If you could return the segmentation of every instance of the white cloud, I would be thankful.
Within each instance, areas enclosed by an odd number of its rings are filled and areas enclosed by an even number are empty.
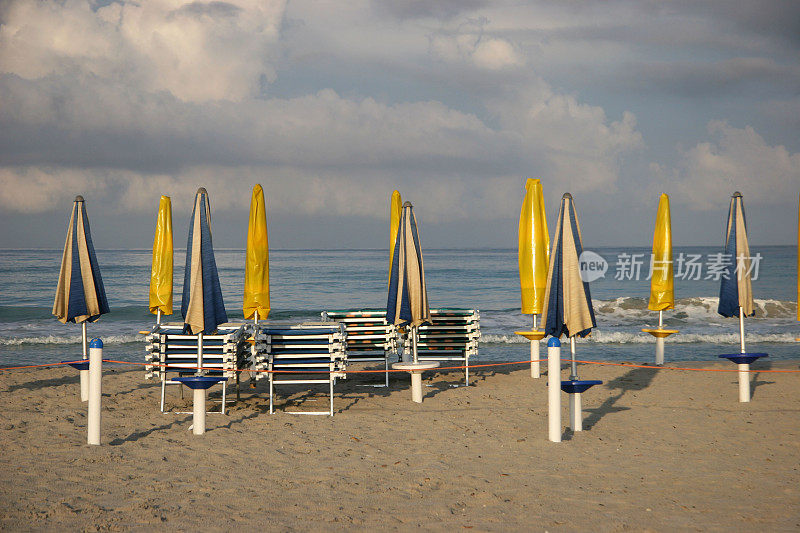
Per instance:
[[[429,43],[430,53],[437,59],[448,62],[466,62],[483,69],[496,70],[511,67],[517,67],[524,64],[524,59],[511,42],[505,39],[492,36],[486,32],[486,26],[490,22],[486,19],[471,19],[466,22],[462,23],[452,30],[441,30],[429,36]]]
[[[227,2],[185,2],[177,0],[148,0],[144,2],[113,2],[95,10],[87,0],[67,0],[63,3],[16,1],[7,6],[0,32],[0,71],[29,79],[58,75],[94,76],[151,92],[167,91],[185,102],[223,99],[238,100],[253,95],[258,88],[260,77],[274,78],[274,70],[269,59],[274,54],[286,0],[231,0]]]
[[[781,203],[796,196],[800,178],[800,153],[791,153],[783,146],[770,146],[752,127],[736,128],[724,121],[710,121],[706,129],[713,140],[699,143],[681,154],[681,161],[671,174],[658,167],[653,168],[664,178],[675,182],[683,199],[697,208],[704,209],[727,202],[727,196],[737,190],[743,193],[745,199],[771,204]]]

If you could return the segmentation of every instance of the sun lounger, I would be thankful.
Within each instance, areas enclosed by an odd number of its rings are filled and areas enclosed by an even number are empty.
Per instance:
[[[146,379],[157,378],[161,380],[161,411],[165,413],[165,397],[166,385],[181,384],[170,376],[189,376],[196,373],[198,344],[198,336],[184,334],[182,323],[159,324],[147,335],[146,356]],[[221,324],[216,335],[203,335],[203,368],[208,376],[218,376],[238,379],[238,370],[245,368],[248,363],[248,352],[245,327],[238,324]],[[225,414],[226,390],[226,381],[223,381],[221,413]]]
[[[386,310],[354,310],[350,311],[326,311],[321,313],[324,322],[334,321],[345,325],[347,337],[346,346],[346,355],[347,363],[362,363],[383,362],[386,370],[385,377],[385,386],[388,386],[389,378],[389,359],[391,355],[397,355],[398,350],[397,332],[395,326],[386,323]]]
[[[418,361],[429,361],[452,362],[457,366],[459,362],[465,366],[465,384],[469,385],[469,357],[477,355],[480,336],[480,320],[479,311],[472,309],[431,309],[431,323],[427,325],[421,325],[418,329]],[[404,352],[407,358],[411,355],[412,348],[409,327],[403,334]]]
[[[274,413],[274,391],[276,385],[327,384],[329,388],[330,402],[329,410],[316,412],[300,411],[291,412],[298,414],[325,414],[333,416],[333,396],[336,379],[345,377],[346,360],[345,355],[346,330],[344,325],[329,322],[295,325],[262,325],[254,326],[255,355],[252,368],[256,371],[256,379],[269,378],[269,412]]]

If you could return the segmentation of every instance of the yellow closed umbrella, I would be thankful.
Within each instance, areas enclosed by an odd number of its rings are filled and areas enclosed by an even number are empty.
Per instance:
[[[521,209],[519,227],[519,253],[518,257],[521,287],[522,305],[522,313],[536,315],[541,313],[543,306],[549,263],[549,239],[541,180],[528,178],[526,185],[526,192]]]
[[[664,365],[664,339],[679,330],[663,329],[663,310],[674,309],[674,282],[672,252],[671,222],[669,196],[664,193],[660,197],[654,232],[652,254],[652,263],[651,292],[648,307],[651,310],[659,312],[659,324],[657,329],[646,329],[641,330],[656,337],[656,365]]]
[[[149,301],[149,311],[157,316],[157,323],[160,324],[162,314],[170,316],[173,312],[173,246],[172,223],[171,201],[170,197],[162,195],[160,199],[153,245]]]
[[[539,378],[539,340],[545,336],[543,332],[537,330],[537,315],[542,312],[546,288],[549,265],[549,235],[547,225],[541,180],[529,178],[526,183],[526,193],[521,207],[518,238],[519,240],[518,257],[522,303],[521,308],[522,314],[533,314],[533,326],[531,331],[520,331],[516,333],[530,339],[531,357],[531,375],[535,378]]]
[[[394,250],[396,243],[396,239],[400,221],[402,210],[402,200],[399,191],[395,190],[392,194],[390,200],[390,214],[389,237],[390,269],[391,271],[394,257]]]
[[[259,318],[266,319],[270,311],[268,238],[264,197],[262,186],[257,184],[253,187],[249,218],[246,256],[243,310],[245,319],[253,318],[257,322]]]

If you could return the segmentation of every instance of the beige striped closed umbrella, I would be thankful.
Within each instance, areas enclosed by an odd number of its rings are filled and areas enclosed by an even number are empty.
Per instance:
[[[412,329],[412,341],[416,335],[415,331],[418,326],[430,320],[430,312],[427,294],[421,246],[417,224],[413,211],[413,205],[407,201],[403,206],[398,229],[393,256],[387,304],[387,321],[392,324],[400,326],[410,325]],[[414,343],[414,361],[417,361],[416,343]]]

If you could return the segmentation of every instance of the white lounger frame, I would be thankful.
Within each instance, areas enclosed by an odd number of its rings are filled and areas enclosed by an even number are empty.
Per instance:
[[[477,355],[480,336],[480,316],[478,310],[472,309],[431,309],[431,324],[419,326],[417,341],[419,361],[461,362],[465,367],[465,385],[469,385],[469,358]],[[411,355],[412,347],[410,336],[410,328],[405,328],[403,335],[404,353],[407,357]]]
[[[329,400],[329,411],[283,411],[292,414],[321,415],[334,416],[333,396],[336,379],[345,377],[346,360],[345,353],[346,331],[343,324],[329,323],[309,323],[298,325],[263,325],[251,326],[254,330],[254,358],[251,364],[256,372],[256,380],[267,377],[269,381],[269,413],[274,414],[275,385],[320,384],[328,384]],[[303,371],[323,370],[328,372],[322,373],[310,373]],[[286,371],[275,373],[276,369]],[[260,370],[267,370],[270,372],[257,372]]]
[[[161,380],[160,411],[165,414],[166,385],[182,385],[182,383],[169,378],[169,373],[194,373],[197,366],[197,335],[183,334],[183,323],[156,324],[152,332],[148,334],[145,359],[147,363],[154,363],[145,367],[145,379],[157,378]],[[219,326],[217,334],[203,336],[203,347],[204,359],[202,367],[208,372],[220,374],[224,377],[238,379],[238,370],[246,359],[245,330],[243,326],[238,324],[224,324]],[[225,414],[227,398],[227,381],[222,381],[222,389],[221,410],[208,412]],[[191,414],[191,412],[173,411],[179,414]],[[181,397],[183,397],[183,387],[181,387]]]
[[[350,311],[325,311],[321,313],[323,322],[335,321],[345,325],[347,337],[346,348],[347,363],[383,362],[385,367],[385,385],[373,385],[377,387],[389,385],[389,359],[391,355],[397,355],[398,351],[397,331],[395,326],[387,323],[385,310],[354,310]]]

